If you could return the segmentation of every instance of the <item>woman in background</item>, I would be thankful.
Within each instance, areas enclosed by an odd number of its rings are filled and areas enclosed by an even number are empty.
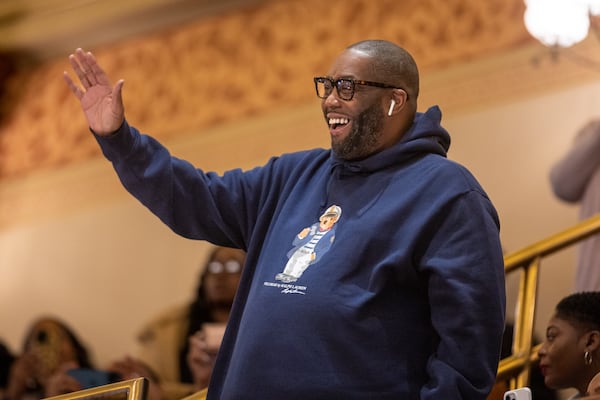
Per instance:
[[[222,335],[224,327],[228,320],[230,311],[239,282],[246,255],[242,250],[224,247],[214,247],[200,272],[199,279],[194,299],[188,304],[169,309],[147,325],[139,337],[140,348],[137,357],[155,372],[167,399],[179,399],[208,385],[219,343],[219,337],[213,338],[213,331],[216,337]],[[212,341],[216,344],[211,346]]]
[[[552,389],[563,389],[574,388],[578,392],[570,399],[579,399],[587,395],[588,387],[594,376],[600,372],[600,292],[580,292],[565,297],[558,303],[546,329],[546,338],[539,350],[539,365],[543,375],[545,384]]]
[[[93,368],[88,351],[71,328],[57,318],[43,317],[34,322],[29,329],[25,337],[21,354],[12,363],[7,383],[6,398],[12,400],[35,400],[59,394],[80,390],[81,386],[78,381],[73,378],[69,379],[56,379],[59,375],[63,376],[66,369],[77,368]]]

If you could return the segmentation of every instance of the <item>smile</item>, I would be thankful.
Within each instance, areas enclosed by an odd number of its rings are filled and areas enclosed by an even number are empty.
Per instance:
[[[329,118],[328,121],[329,126],[333,129],[343,126],[347,125],[349,123],[349,119],[347,118]]]

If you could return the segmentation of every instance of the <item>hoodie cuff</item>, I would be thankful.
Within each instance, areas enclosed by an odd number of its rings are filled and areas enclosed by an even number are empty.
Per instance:
[[[113,133],[109,135],[103,136],[98,135],[92,131],[93,134],[103,153],[106,158],[112,161],[126,157],[131,151],[134,146],[137,131],[131,129],[126,120],[124,120],[121,126]]]

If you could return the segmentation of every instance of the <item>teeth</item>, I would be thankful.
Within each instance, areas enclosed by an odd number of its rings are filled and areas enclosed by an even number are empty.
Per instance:
[[[330,118],[329,120],[329,124],[332,125],[337,124],[337,125],[341,124],[344,125],[349,123],[349,119],[345,118]]]

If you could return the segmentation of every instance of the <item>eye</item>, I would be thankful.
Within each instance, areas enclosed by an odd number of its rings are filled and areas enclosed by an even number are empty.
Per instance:
[[[342,90],[346,91],[350,91],[353,89],[353,85],[354,86],[352,81],[344,79],[340,79],[338,84],[341,91]]]
[[[225,268],[226,272],[231,273],[236,273],[240,271],[241,270],[241,266],[239,262],[235,260],[230,260],[225,263]]]
[[[224,265],[221,263],[217,261],[213,261],[209,263],[208,267],[208,271],[213,274],[217,274],[222,273],[224,269]]]

